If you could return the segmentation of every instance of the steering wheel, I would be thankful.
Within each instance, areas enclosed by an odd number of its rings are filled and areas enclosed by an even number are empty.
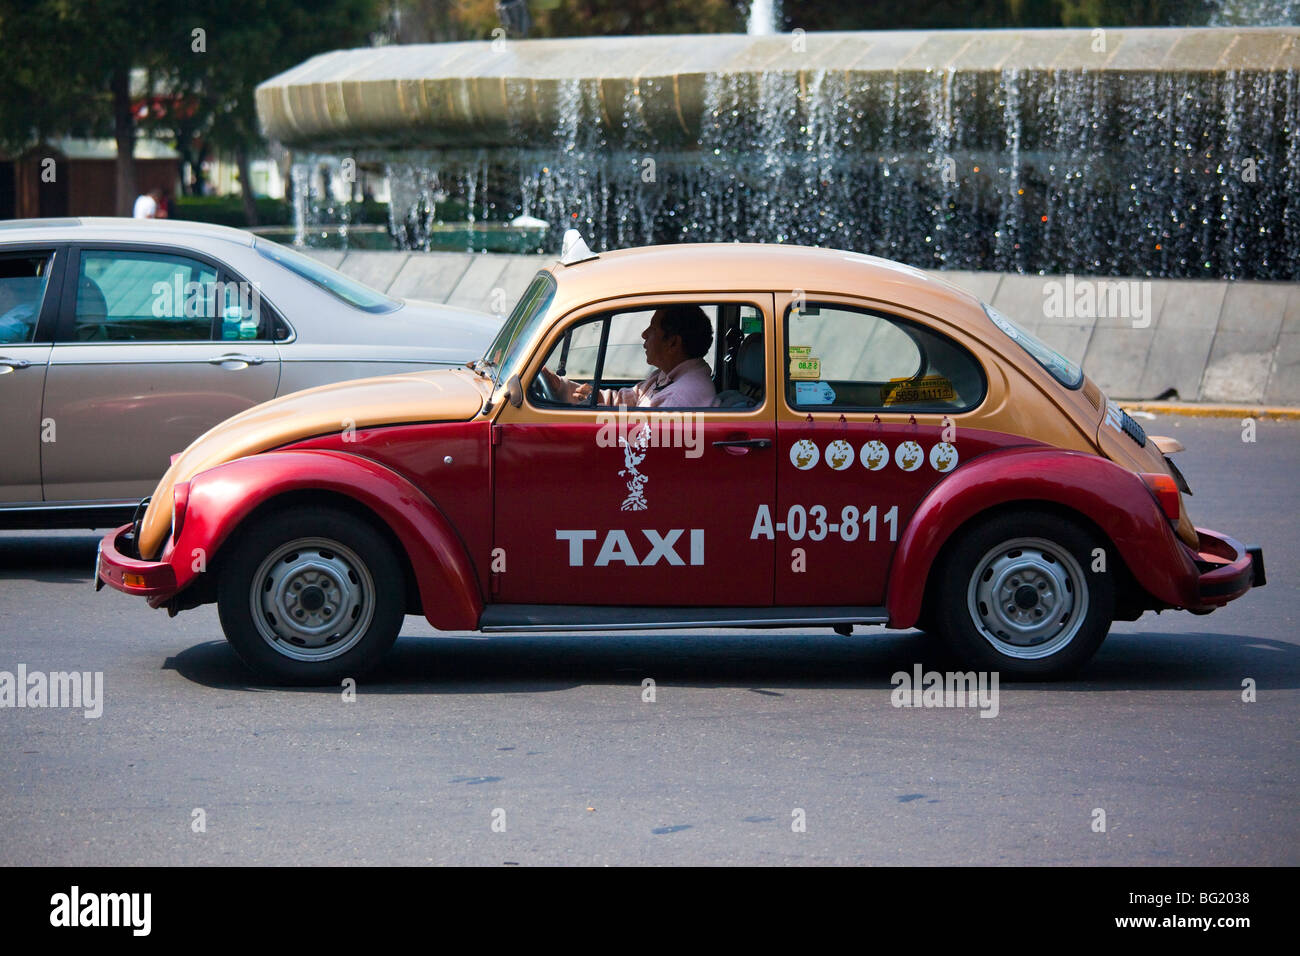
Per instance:
[[[531,388],[535,393],[537,398],[548,404],[569,404],[560,397],[544,367],[534,378]]]

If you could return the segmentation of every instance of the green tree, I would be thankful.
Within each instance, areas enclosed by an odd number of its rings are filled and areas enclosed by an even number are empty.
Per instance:
[[[57,135],[112,135],[116,142],[117,214],[129,215],[137,191],[133,153],[142,118],[138,109],[146,104],[145,126],[173,131],[183,154],[201,140],[236,156],[251,222],[256,220],[248,177],[249,154],[262,142],[254,105],[254,88],[259,82],[322,51],[365,43],[381,22],[381,0],[19,0],[0,0],[0,145],[16,153]],[[132,96],[132,70],[143,70],[147,86],[143,98]]]
[[[197,0],[172,45],[183,52],[172,62],[172,111],[166,121],[177,135],[201,138],[206,146],[234,156],[238,168],[246,218],[250,226],[258,223],[250,176],[250,158],[264,143],[255,108],[255,87],[260,82],[321,52],[365,44],[382,22],[381,0]],[[177,145],[180,152],[194,147]]]

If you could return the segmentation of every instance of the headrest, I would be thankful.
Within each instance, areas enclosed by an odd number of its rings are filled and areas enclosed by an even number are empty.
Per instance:
[[[737,359],[737,374],[742,384],[756,388],[762,388],[764,383],[765,369],[764,338],[760,331],[748,335],[741,344]]]

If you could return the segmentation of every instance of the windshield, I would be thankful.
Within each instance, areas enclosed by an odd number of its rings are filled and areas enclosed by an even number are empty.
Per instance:
[[[542,271],[537,274],[519,300],[494,341],[490,345],[484,358],[485,363],[493,368],[493,380],[499,382],[501,370],[514,364],[518,357],[518,350],[529,338],[546,313],[554,296],[556,287],[554,279],[549,272]]]
[[[1082,384],[1083,374],[1080,366],[1065,357],[1030,333],[1021,328],[1003,313],[989,305],[982,303],[985,312],[996,325],[1027,352],[1060,383],[1068,388],[1076,389]]]
[[[342,274],[309,257],[280,244],[259,238],[255,242],[255,247],[261,255],[283,266],[309,282],[354,307],[370,313],[384,313],[396,310],[401,303]]]

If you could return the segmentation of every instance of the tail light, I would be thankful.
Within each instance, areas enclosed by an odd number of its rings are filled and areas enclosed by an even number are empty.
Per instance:
[[[174,486],[174,496],[172,530],[173,544],[179,540],[186,513],[190,488],[189,482],[182,482]]]
[[[1177,522],[1180,514],[1180,495],[1178,485],[1174,477],[1168,474],[1144,473],[1140,477],[1154,496],[1169,520]]]

